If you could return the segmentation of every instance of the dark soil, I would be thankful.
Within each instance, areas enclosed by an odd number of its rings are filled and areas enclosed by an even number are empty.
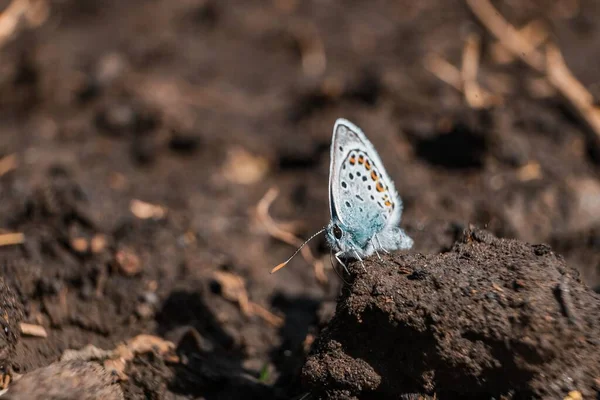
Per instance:
[[[469,229],[449,252],[437,255],[389,255],[380,262],[372,259],[365,264],[366,273],[358,262],[349,267],[355,279],[342,291],[334,317],[320,335],[302,373],[317,395],[325,390],[326,398],[337,399],[354,398],[393,399],[413,393],[436,394],[443,398],[564,398],[572,391],[578,391],[586,398],[596,398],[600,393],[600,297],[581,282],[578,272],[566,266],[564,260],[544,245],[530,245],[516,240],[498,239],[485,231]]]
[[[256,215],[255,206],[271,186],[281,191],[270,212],[276,220],[296,222],[298,236],[306,237],[328,222],[327,189],[330,137],[335,118],[345,117],[360,125],[377,148],[405,203],[402,225],[415,241],[414,253],[435,255],[450,249],[468,224],[486,227],[496,235],[549,245],[592,287],[600,290],[600,158],[587,130],[556,96],[543,97],[535,90],[538,76],[519,63],[499,66],[490,57],[493,41],[478,25],[462,1],[413,1],[341,2],[274,0],[243,2],[228,0],[153,0],[107,1],[51,0],[48,19],[39,28],[22,30],[0,50],[0,177],[0,232],[23,232],[24,244],[0,247],[0,273],[13,294],[0,290],[8,315],[0,346],[3,372],[15,377],[58,362],[63,351],[90,345],[107,350],[143,332],[173,341],[181,362],[172,364],[153,353],[137,356],[127,366],[121,385],[125,398],[285,399],[306,393],[299,376],[312,341],[331,314],[341,283],[331,268],[326,269],[330,284],[323,287],[300,256],[278,274],[268,275],[269,269],[287,258],[294,249],[271,237]],[[519,27],[536,18],[546,21],[575,75],[596,94],[600,71],[592,61],[600,57],[600,11],[595,0],[496,2],[500,11]],[[423,68],[425,56],[433,51],[459,66],[465,39],[469,32],[480,32],[483,42],[479,80],[489,91],[506,93],[504,105],[487,110],[472,110],[459,93]],[[214,287],[214,271],[228,271],[242,278],[251,301],[285,319],[282,326],[243,311]],[[143,219],[131,212],[132,199],[160,205],[165,215]],[[48,338],[17,337],[20,318],[46,328]],[[356,376],[361,387],[385,386],[385,374]],[[322,71],[306,54],[323,47],[326,67]],[[482,391],[502,392],[501,382],[472,383]],[[330,259],[322,237],[311,246],[324,261]],[[442,376],[425,391],[449,390]],[[492,359],[483,347],[472,368]],[[13,155],[17,163],[5,170],[6,156]],[[542,389],[515,380],[533,393]],[[566,3],[580,5],[572,13]]]

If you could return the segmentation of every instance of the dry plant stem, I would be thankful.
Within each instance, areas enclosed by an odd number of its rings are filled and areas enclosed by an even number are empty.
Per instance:
[[[26,336],[29,336],[45,338],[47,337],[47,333],[44,327],[39,325],[24,323],[20,323],[20,329],[22,334]]]
[[[441,80],[454,88],[458,91],[462,92],[462,79],[460,70],[440,56],[436,54],[430,53],[424,59],[425,68]]]
[[[18,162],[17,158],[15,154],[10,154],[0,159],[0,176],[2,176],[12,170],[16,169]]]
[[[533,20],[525,25],[525,26],[518,31],[519,35],[526,41],[530,43],[532,47],[538,48],[541,45],[548,39],[549,33],[544,23],[539,20]],[[502,43],[496,42],[491,49],[492,56],[496,63],[501,64],[508,64],[519,58],[508,50],[506,48]]]
[[[520,58],[530,66],[539,72],[543,73],[545,69],[544,55],[537,51],[534,46],[523,37],[516,28],[506,21],[494,7],[489,0],[466,0],[467,4],[475,15],[482,23],[498,40],[505,48]]]
[[[285,322],[283,318],[276,315],[271,312],[267,309],[256,303],[250,302],[249,304],[251,313],[260,317],[268,323],[276,328],[280,328]]]
[[[0,234],[0,247],[5,246],[23,244],[25,240],[25,237],[23,233],[7,233],[3,234]]]
[[[462,93],[467,97],[467,89],[464,84],[463,72],[447,61],[443,58],[436,54],[431,53],[425,56],[424,63],[425,68],[439,79],[448,84],[458,91]],[[469,84],[471,85],[468,90],[471,100],[467,99],[469,105],[475,108],[482,108],[497,104],[502,99],[482,89],[477,82],[471,80]],[[468,62],[472,62],[474,55],[468,55]],[[477,66],[474,68],[471,67],[471,71],[477,72]],[[474,60],[477,61],[478,57]]]
[[[269,214],[269,210],[271,205],[277,197],[279,193],[278,188],[270,188],[259,202],[256,208],[258,218],[264,225],[271,236],[293,246],[298,247],[302,245],[303,241],[290,232],[284,230],[273,220]],[[318,282],[322,284],[327,284],[328,280],[324,270],[324,263],[320,260],[314,257],[309,247],[305,246],[301,251],[302,255],[307,262],[313,265],[315,276]]]
[[[247,316],[257,315],[267,322],[275,327],[280,327],[284,324],[284,319],[274,314],[260,305],[249,300],[249,297],[246,289],[244,280],[239,276],[232,273],[221,271],[213,271],[213,277],[221,286],[222,296],[228,300],[237,303],[242,313]]]
[[[482,91],[477,81],[477,77],[480,60],[480,39],[478,35],[472,32],[467,39],[463,50],[461,75],[465,97],[469,105],[474,108],[482,108],[485,102],[484,100]]]
[[[597,144],[600,144],[600,109],[594,106],[594,100],[593,96],[573,75],[567,66],[558,47],[552,44],[547,44],[547,62],[548,78],[550,82],[559,92],[575,109],[583,120],[587,123],[589,127],[596,135]]]
[[[135,355],[156,352],[167,362],[179,362],[179,358],[174,354],[175,346],[172,342],[167,341],[159,337],[146,334],[141,334],[124,343],[120,344],[113,350],[106,350],[100,349],[90,344],[81,349],[76,350],[70,349],[65,350],[61,356],[60,361],[82,360],[87,361],[103,361],[104,367],[121,381],[129,379],[124,371],[128,362],[134,359]]]
[[[232,273],[221,271],[213,271],[213,277],[221,286],[221,290],[223,297],[230,301],[235,302],[238,304],[241,310],[244,315],[250,315],[249,297],[246,290],[244,280],[239,276]]]
[[[594,106],[593,97],[587,90],[573,75],[568,68],[558,48],[552,44],[546,45],[546,54],[536,50],[513,26],[504,19],[488,0],[466,0],[468,5],[481,22],[499,41],[507,49],[537,71],[545,75],[549,82],[574,109],[580,117],[595,134],[595,143],[600,147],[600,110]]]
[[[49,6],[46,0],[13,0],[5,10],[0,15],[0,47],[4,45],[7,41],[17,33],[21,26],[23,20],[31,27],[39,26],[46,20],[49,14]]]

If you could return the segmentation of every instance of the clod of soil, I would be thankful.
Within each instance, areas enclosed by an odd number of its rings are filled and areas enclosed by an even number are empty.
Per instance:
[[[5,282],[3,278],[0,278],[0,364],[0,368],[4,369],[8,361],[13,354],[16,345],[20,338],[20,323],[24,317],[23,306],[9,286]]]
[[[65,362],[58,362],[26,374],[10,386],[9,390],[2,399],[13,400],[90,400],[94,399],[119,400],[124,399],[123,392],[110,373],[97,363],[84,361],[69,361]]]
[[[597,398],[600,394],[600,297],[581,282],[579,275],[546,245],[532,245],[516,240],[499,239],[482,230],[466,230],[449,252],[436,255],[395,254],[378,261],[375,256],[365,262],[366,273],[358,262],[350,266],[354,279],[342,292],[335,315],[318,339],[303,369],[303,376],[314,393],[330,399],[395,399],[413,393],[436,394],[438,398],[485,398],[505,396],[509,398],[564,398],[571,391],[578,391],[586,398]]]

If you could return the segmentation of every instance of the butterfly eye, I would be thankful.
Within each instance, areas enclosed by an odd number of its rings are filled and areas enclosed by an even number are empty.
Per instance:
[[[333,233],[336,239],[338,239],[338,240],[342,238],[342,230],[336,225],[334,225],[333,229]]]

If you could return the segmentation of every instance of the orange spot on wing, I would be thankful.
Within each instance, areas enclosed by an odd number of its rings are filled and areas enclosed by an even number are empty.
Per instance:
[[[389,207],[392,205],[392,204],[388,199],[384,204]]]
[[[383,192],[384,190],[384,186],[380,183],[382,182],[377,182],[376,186],[376,190],[379,192]]]
[[[378,179],[377,175],[375,171],[372,171],[371,173],[371,177],[373,181],[377,181]]]
[[[362,165],[364,161],[364,156],[362,155],[361,154],[358,158],[358,163]]]
[[[367,170],[367,171],[371,169],[371,165],[369,161],[370,160],[366,160],[365,162],[365,166]]]
[[[356,161],[355,157],[350,157],[349,162],[351,163],[349,164],[355,165]]]

